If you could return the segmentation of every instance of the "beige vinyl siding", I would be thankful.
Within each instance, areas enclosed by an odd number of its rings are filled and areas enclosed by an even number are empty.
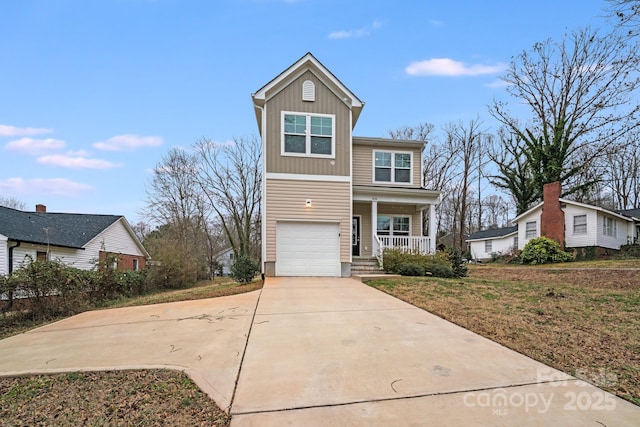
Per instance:
[[[343,182],[312,181],[266,179],[266,262],[276,261],[276,222],[288,220],[299,221],[334,221],[340,223],[340,262],[350,262],[351,256],[351,203],[350,184]],[[308,208],[304,205],[307,199],[312,199],[312,207]]]
[[[307,71],[267,101],[266,108],[266,172],[271,173],[282,173],[350,176],[351,132],[350,111],[342,100],[329,90],[311,71]],[[309,158],[294,156],[281,156],[281,129],[282,111],[325,114],[335,114],[334,126],[335,132],[335,159],[323,158]],[[314,102],[308,102],[302,101],[302,85],[305,80],[313,81],[316,88],[316,97]]]
[[[373,185],[373,164],[374,160],[373,153],[376,150],[387,151],[408,152],[412,152],[412,184],[398,183],[389,183],[388,186],[400,186],[410,188],[421,188],[421,151],[417,149],[401,148],[396,148],[392,146],[381,146],[379,145],[373,146],[354,144],[353,149],[353,181],[354,185]],[[384,183],[376,182],[375,185],[387,185]]]
[[[390,204],[378,203],[378,215],[382,215],[411,216],[411,226],[410,235],[415,236],[421,236],[421,221],[420,212],[416,211],[415,205],[394,205]]]

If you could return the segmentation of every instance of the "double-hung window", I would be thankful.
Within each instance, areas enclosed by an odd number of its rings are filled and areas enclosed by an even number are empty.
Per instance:
[[[383,236],[410,236],[410,216],[400,216],[378,215],[377,220],[377,234]]]
[[[282,154],[292,156],[326,157],[331,158],[335,157],[335,115],[282,112]]]
[[[587,215],[577,215],[573,217],[573,234],[587,234]]]
[[[411,169],[412,153],[408,152],[400,152],[374,151],[374,182],[403,183],[411,183]]]
[[[485,243],[485,253],[491,253],[492,251],[492,241],[490,240],[486,240]]]
[[[528,239],[532,239],[537,237],[537,225],[536,221],[531,221],[526,223],[525,237],[528,241]]]
[[[610,217],[604,217],[603,220],[603,234],[609,236],[616,237],[616,220]]]

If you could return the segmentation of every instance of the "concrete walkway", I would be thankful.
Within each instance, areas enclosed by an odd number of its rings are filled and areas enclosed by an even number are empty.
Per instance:
[[[86,313],[0,342],[0,375],[32,372],[159,367],[177,368],[186,371],[207,394],[232,414],[232,427],[296,425],[489,425],[638,426],[640,408],[546,366],[351,279],[293,278],[270,278],[261,291],[224,298]]]

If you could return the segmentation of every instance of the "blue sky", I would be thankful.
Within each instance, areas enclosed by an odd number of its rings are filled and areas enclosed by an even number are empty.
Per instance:
[[[1,0],[0,5],[0,179],[0,195],[24,201],[30,210],[39,202],[56,212],[124,214],[132,225],[140,220],[151,170],[172,147],[187,146],[202,136],[220,142],[257,133],[250,95],[307,52],[311,52],[366,104],[355,130],[355,135],[383,137],[387,130],[428,121],[439,128],[449,122],[466,121],[479,117],[490,131],[496,126],[486,110],[493,99],[508,99],[499,79],[511,57],[547,38],[559,39],[566,29],[606,25],[604,0],[441,1],[315,0]]]

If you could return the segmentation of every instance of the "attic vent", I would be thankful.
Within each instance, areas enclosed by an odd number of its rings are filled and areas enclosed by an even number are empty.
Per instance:
[[[309,80],[305,80],[303,84],[302,95],[302,100],[305,101],[315,101],[315,86],[313,82]]]

